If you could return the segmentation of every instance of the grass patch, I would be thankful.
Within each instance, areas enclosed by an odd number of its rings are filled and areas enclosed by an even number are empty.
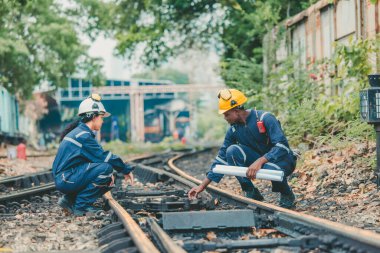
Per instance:
[[[177,141],[173,141],[172,138],[165,138],[162,142],[158,143],[128,143],[120,141],[119,140],[106,143],[104,146],[104,149],[109,150],[113,153],[122,156],[137,154],[158,153],[163,152],[169,150],[177,150],[191,148],[190,146]]]

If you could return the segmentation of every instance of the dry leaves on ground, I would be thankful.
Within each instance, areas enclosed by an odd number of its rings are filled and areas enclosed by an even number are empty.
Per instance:
[[[266,228],[260,229],[256,229],[255,226],[252,230],[252,234],[257,238],[259,239],[265,237],[278,238],[284,237],[284,235],[279,232],[275,229],[264,229]]]

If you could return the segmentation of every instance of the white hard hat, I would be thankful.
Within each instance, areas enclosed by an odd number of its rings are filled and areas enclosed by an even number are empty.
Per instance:
[[[82,114],[92,112],[97,112],[104,115],[104,117],[109,117],[111,114],[106,111],[104,105],[100,102],[101,98],[100,96],[96,94],[92,94],[89,98],[87,98],[81,102],[80,107],[79,105],[78,116],[84,115]]]

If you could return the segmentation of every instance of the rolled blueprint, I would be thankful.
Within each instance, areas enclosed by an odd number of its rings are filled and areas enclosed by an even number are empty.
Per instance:
[[[259,173],[260,171],[260,169],[258,173],[256,173],[256,179],[261,179],[273,181],[277,181],[281,182],[283,180],[283,176],[278,175],[274,175],[270,174]]]
[[[221,165],[216,165],[212,172],[216,173],[234,176],[246,177],[246,174],[248,167],[233,166]],[[257,172],[256,177],[257,179],[261,179],[273,181],[282,181],[284,176],[284,172],[283,171],[273,170],[261,169]]]

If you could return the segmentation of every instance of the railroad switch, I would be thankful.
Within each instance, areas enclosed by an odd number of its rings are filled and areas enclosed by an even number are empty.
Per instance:
[[[245,210],[220,210],[208,211],[186,212],[180,212],[162,213],[162,224],[164,230],[188,230],[196,228],[197,230],[215,228],[219,229],[236,228],[252,227],[256,227],[255,216],[254,211],[247,209]]]
[[[190,200],[186,197],[164,196],[152,198],[143,197],[131,198],[126,198],[118,200],[121,205],[126,208],[136,211],[145,210],[149,212],[168,212],[188,210],[197,210],[210,207],[211,203],[201,200]]]
[[[183,246],[183,248],[190,252],[197,252],[212,251],[220,249],[233,250],[242,249],[265,248],[272,248],[284,246],[305,249],[315,249],[319,247],[319,241],[317,237],[311,236],[307,236],[305,237],[301,237],[296,239],[292,238],[282,238],[264,239],[260,239],[238,240],[240,241],[232,240],[219,240],[216,242],[198,242],[194,241],[190,242],[186,242]]]
[[[170,185],[163,185],[159,183],[147,189],[140,187],[130,187],[126,190],[114,189],[113,194],[118,200],[121,205],[128,209],[135,211],[145,210],[149,212],[170,212],[175,211],[198,210],[206,208],[207,209],[214,209],[215,205],[212,199],[203,199],[189,200],[184,189]]]

